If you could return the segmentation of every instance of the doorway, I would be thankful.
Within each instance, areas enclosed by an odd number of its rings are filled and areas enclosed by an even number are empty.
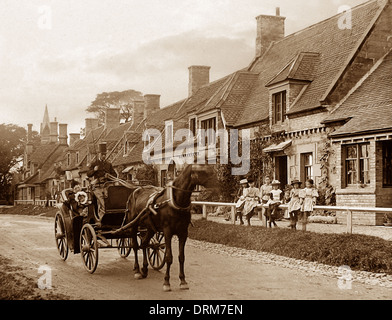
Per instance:
[[[286,156],[276,156],[275,159],[275,178],[281,182],[280,189],[283,191],[288,183],[288,172],[287,168],[288,162],[288,157]]]

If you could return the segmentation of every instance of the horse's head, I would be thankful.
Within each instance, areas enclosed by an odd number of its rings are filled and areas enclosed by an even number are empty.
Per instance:
[[[209,189],[214,189],[218,188],[218,181],[217,174],[215,170],[213,165],[205,165],[195,164],[191,166],[191,176],[192,184],[197,185],[199,185]]]

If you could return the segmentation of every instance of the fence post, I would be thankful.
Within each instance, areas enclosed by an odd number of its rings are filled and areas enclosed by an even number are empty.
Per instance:
[[[308,221],[307,213],[305,212],[303,212],[302,223],[302,231],[306,231],[307,227],[307,219]]]
[[[235,224],[235,220],[236,210],[235,206],[231,206],[231,222],[232,220],[234,225]]]
[[[352,234],[352,212],[351,210],[347,210],[347,233]]]
[[[207,205],[203,204],[202,207],[202,218],[206,220],[207,218]]]

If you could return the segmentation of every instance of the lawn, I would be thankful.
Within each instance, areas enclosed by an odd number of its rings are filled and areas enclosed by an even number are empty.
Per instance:
[[[298,231],[294,232],[287,229],[269,229],[261,227],[246,227],[223,224],[202,220],[198,220],[194,222],[194,227],[189,227],[189,237],[192,239],[263,252],[272,253],[277,255],[335,266],[349,265],[353,270],[359,270],[380,273],[392,274],[392,242],[380,238],[364,235],[352,234],[326,234]]]

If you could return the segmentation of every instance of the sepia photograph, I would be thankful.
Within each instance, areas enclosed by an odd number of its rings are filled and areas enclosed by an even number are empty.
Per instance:
[[[265,301],[392,300],[392,0],[217,0],[213,1],[177,0],[84,0],[0,0],[0,301],[52,300],[98,300],[127,301],[144,317],[214,317],[249,318]]]

